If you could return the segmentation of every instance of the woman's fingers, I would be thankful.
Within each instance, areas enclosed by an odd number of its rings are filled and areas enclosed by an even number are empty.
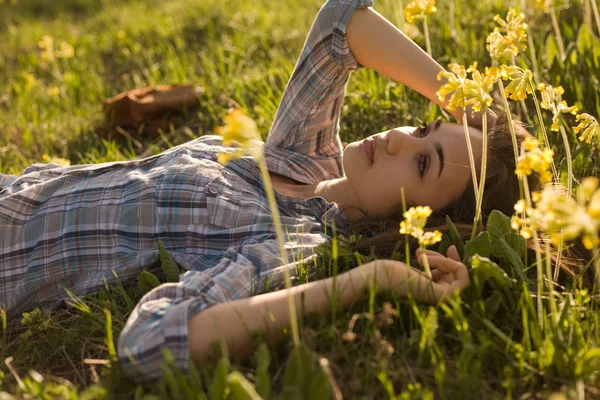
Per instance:
[[[448,248],[447,253],[448,258],[449,258],[455,261],[459,262],[461,261],[460,256],[458,252],[456,247],[453,245]]]

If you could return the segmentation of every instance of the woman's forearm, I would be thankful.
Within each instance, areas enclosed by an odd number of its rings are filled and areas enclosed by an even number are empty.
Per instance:
[[[287,289],[216,305],[201,312],[189,320],[188,329],[188,338],[191,357],[197,363],[207,362],[214,356],[211,351],[213,343],[221,341],[226,345],[230,356],[237,359],[244,359],[252,353],[252,332],[260,331],[264,333],[266,341],[272,343],[279,339],[284,329],[289,327],[290,321],[287,296],[288,290],[292,292],[298,310],[305,315],[312,313],[321,315],[330,312],[333,294],[334,278],[328,278]],[[348,307],[355,301],[364,296],[365,290],[368,286],[375,268],[370,264],[352,270],[338,276],[335,281],[336,297],[342,307]]]
[[[355,11],[348,24],[346,32],[350,49],[357,60],[360,64],[381,73],[418,92],[446,109],[447,104],[437,99],[436,92],[444,81],[438,81],[437,74],[444,69],[414,42],[373,9],[368,8]],[[462,111],[458,109],[451,113],[460,121],[462,117]]]

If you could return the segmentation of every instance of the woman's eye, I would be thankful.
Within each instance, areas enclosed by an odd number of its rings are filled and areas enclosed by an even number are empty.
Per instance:
[[[419,171],[421,177],[425,175],[424,174],[427,168],[428,158],[425,156],[419,156],[419,158],[417,162]]]
[[[417,127],[417,134],[419,138],[422,138],[426,136],[427,132],[427,124],[423,124]]]

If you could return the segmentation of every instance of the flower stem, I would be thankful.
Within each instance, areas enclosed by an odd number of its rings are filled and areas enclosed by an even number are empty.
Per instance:
[[[473,153],[472,146],[468,129],[467,117],[466,113],[466,109],[463,108],[463,117],[462,119],[465,137],[466,140],[468,153],[471,170],[472,179],[475,193],[478,193],[478,183],[477,181],[475,165]]]
[[[487,107],[484,106],[482,110],[482,131],[483,137],[481,166],[480,177],[477,194],[478,194],[476,206],[475,218],[473,223],[472,238],[475,237],[477,230],[481,217],[481,212],[484,190],[486,174],[487,154]]]
[[[426,276],[430,279],[432,279],[432,275],[431,270],[429,265],[425,247],[421,245],[420,247],[421,249],[421,256],[423,264],[425,271]]]
[[[276,232],[276,238],[283,265],[287,265],[289,261],[285,248],[284,235],[276,199],[269,173],[264,157],[260,157],[258,160],[258,164],[265,188],[265,191],[268,199],[270,211],[273,218],[273,222]],[[296,309],[294,299],[291,290],[288,290],[288,304],[290,315],[290,320],[294,344],[298,346],[300,342]],[[286,290],[292,287],[290,274],[288,269],[284,267],[284,277]]]
[[[545,243],[546,263],[546,280],[548,287],[551,314],[553,323],[557,321],[557,308],[554,291],[554,282],[551,277],[552,277],[551,254],[551,250],[550,241],[546,239]]]
[[[548,148],[550,148],[550,144],[542,115],[540,105],[536,93],[536,87],[533,80],[530,77],[529,84],[532,90],[532,95],[535,105],[540,127],[545,145]],[[557,182],[561,179],[556,168],[553,157],[552,159],[551,168],[553,173],[554,179]]]
[[[567,186],[567,196],[571,197],[572,193],[573,172],[572,169],[572,157],[569,143],[567,134],[562,124],[559,126],[563,142],[565,151],[567,167],[567,173],[568,177]]]
[[[562,38],[562,34],[559,26],[554,6],[550,10],[550,15],[552,24],[560,54],[561,58],[561,63],[566,59],[566,55],[564,43]]]
[[[426,45],[426,50],[428,54],[432,57],[432,52],[428,26],[428,19],[426,15],[423,20],[424,29],[424,33]]]
[[[518,163],[519,155],[519,150],[516,137],[516,133],[514,127],[513,121],[505,91],[503,83],[500,78],[498,81],[498,86],[500,90],[502,99],[504,103],[505,110],[511,134],[512,144],[513,142],[513,148],[515,160],[515,168]]]
[[[538,234],[534,228],[533,233],[533,239],[535,247],[536,257],[537,286],[537,310],[539,327],[543,329],[544,323],[543,300],[542,298],[543,290],[543,280],[544,282],[543,267],[541,249]],[[524,187],[524,191],[526,203],[528,208],[532,208],[532,203],[530,191],[527,179],[523,178],[522,181]]]
[[[409,235],[407,232],[405,235],[405,246],[406,264],[409,269],[410,267],[410,261],[411,257],[410,252]],[[406,204],[404,187],[401,187],[401,198],[402,202],[403,216],[406,212]]]

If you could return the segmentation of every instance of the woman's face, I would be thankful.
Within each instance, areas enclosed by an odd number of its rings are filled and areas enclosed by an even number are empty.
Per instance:
[[[469,158],[463,126],[458,124],[437,121],[429,124],[425,127],[401,127],[373,135],[363,140],[351,143],[345,148],[343,158],[344,173],[352,188],[359,204],[355,205],[372,217],[383,217],[398,211],[402,206],[401,189],[404,188],[407,206],[420,205],[429,206],[434,210],[441,209],[457,199],[463,193],[471,179]],[[482,132],[475,128],[469,127],[469,134],[476,165],[480,164],[482,149]]]

